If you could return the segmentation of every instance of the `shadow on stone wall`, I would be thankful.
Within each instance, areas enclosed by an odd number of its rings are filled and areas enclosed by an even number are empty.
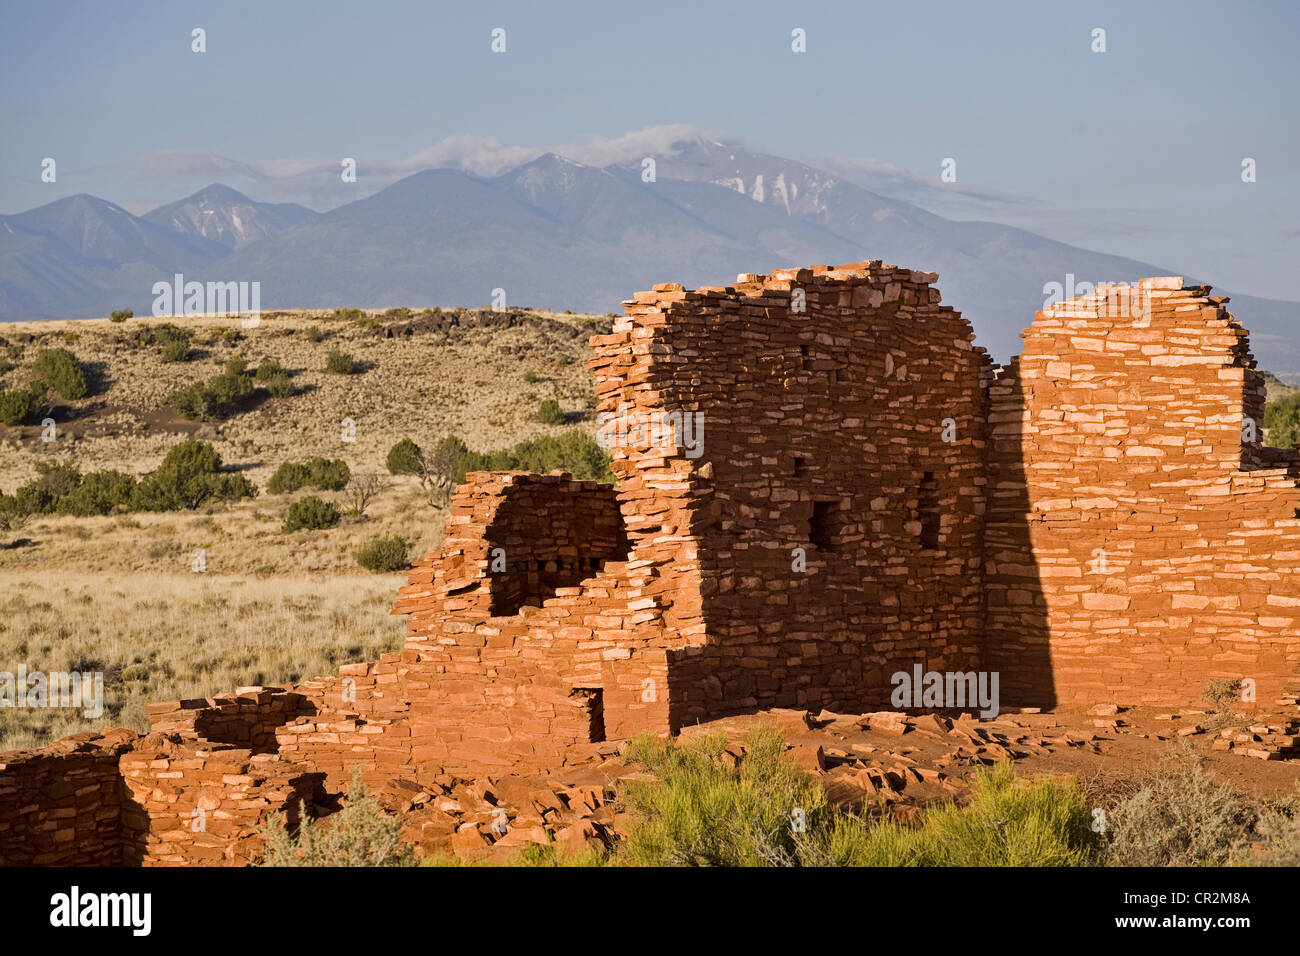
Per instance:
[[[1051,658],[1047,607],[1031,534],[1031,515],[1024,457],[1024,425],[1026,402],[1016,358],[994,378],[990,388],[988,455],[989,461],[988,510],[984,535],[986,605],[984,659],[986,668],[999,673],[1001,704],[1008,707],[1025,706],[1051,708],[1058,703]]]

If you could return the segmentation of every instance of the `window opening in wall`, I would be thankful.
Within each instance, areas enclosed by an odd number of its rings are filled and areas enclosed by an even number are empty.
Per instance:
[[[579,697],[587,697],[590,701],[590,716],[589,739],[591,743],[604,742],[606,737],[603,709],[603,688],[575,688],[570,696]]]
[[[809,538],[812,544],[820,551],[832,551],[832,542],[834,513],[837,503],[830,501],[814,501],[811,520]]]
[[[563,589],[578,588],[609,561],[627,561],[630,547],[617,499],[611,488],[591,488],[574,481],[535,492],[530,479],[498,506],[485,536],[491,554],[502,555],[508,551],[508,559],[490,564],[480,579],[488,590],[488,613],[493,617],[517,617],[526,607],[541,608]]]
[[[933,473],[926,472],[923,476],[918,495],[918,516],[920,524],[920,547],[926,550],[938,550],[940,533],[940,510],[938,488]]]
[[[807,475],[807,458],[795,456],[793,460],[793,475],[796,479]]]

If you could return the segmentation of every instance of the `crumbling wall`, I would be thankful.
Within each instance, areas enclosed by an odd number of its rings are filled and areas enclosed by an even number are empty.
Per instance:
[[[206,699],[168,702],[150,707],[152,721],[169,729],[143,736],[122,729],[67,737],[38,750],[19,751],[0,756],[0,865],[245,865],[259,858],[262,846],[261,830],[272,813],[283,813],[290,827],[297,824],[300,800],[314,810],[324,800],[323,773],[293,763],[274,753],[274,733],[268,746],[264,726],[298,712],[302,696],[276,688],[242,688],[241,693]],[[202,738],[194,727],[207,727],[232,739],[245,739],[252,748]]]
[[[1183,287],[1182,279],[1147,279],[1134,291],[1110,286],[1038,313],[1018,360],[991,386],[992,486],[987,544],[989,667],[1001,671],[1005,699],[1049,705],[1059,702],[1200,703],[1210,680],[1253,679],[1260,702],[1273,702],[1300,665],[1300,497],[1294,460],[1257,442],[1265,389],[1247,347],[1247,334],[1206,287]]]
[[[124,837],[121,822],[125,793],[118,770],[119,756],[128,750],[137,735],[125,730],[113,729],[101,735],[85,733],[63,738],[42,749],[15,751],[0,755],[0,866],[120,865],[132,861],[132,847]]]
[[[360,771],[363,782],[374,788],[401,774],[413,775],[413,756],[408,715],[412,704],[400,686],[406,670],[402,653],[382,654],[379,661],[344,665],[337,674],[305,682],[294,689],[305,698],[303,714],[276,729],[277,752],[287,759],[325,773],[327,790],[340,793],[347,788],[355,769]]]
[[[304,711],[306,699],[302,694],[261,687],[248,687],[210,698],[189,699],[155,703],[145,706],[151,731],[175,734],[183,737],[246,748],[255,753],[273,752],[277,749],[276,730]]]
[[[859,711],[887,704],[895,670],[966,670],[978,665],[983,641],[981,528],[984,508],[984,387],[990,364],[965,319],[940,303],[933,276],[872,262],[741,276],[735,285],[687,291],[671,283],[637,295],[610,335],[594,338],[597,393],[614,435],[613,464],[629,529],[661,543],[674,568],[699,580],[691,590],[672,596],[680,642],[667,645],[673,725],[742,709],[788,706]],[[639,424],[665,420],[685,425],[637,441]],[[633,523],[633,502],[641,502],[642,527]]]
[[[629,541],[612,488],[559,475],[541,476],[522,473],[474,473],[454,499],[442,551],[416,564],[394,610],[411,616],[399,683],[409,705],[412,760],[417,767],[436,763],[449,769],[558,764],[569,747],[603,740],[613,724],[619,735],[632,733],[637,710],[655,710],[657,701],[632,699],[633,673],[657,674],[663,682],[663,655],[651,646],[657,618],[642,590],[646,575],[628,555]],[[531,602],[515,607],[520,593],[530,594]]]
[[[128,795],[120,823],[123,839],[134,848],[140,865],[249,865],[261,857],[263,846],[262,829],[274,814],[280,814],[288,828],[297,825],[303,803],[310,811],[325,796],[322,787],[323,774],[290,762],[273,753],[258,753],[242,748],[184,740],[177,735],[155,733],[142,738],[120,759],[120,777]]]

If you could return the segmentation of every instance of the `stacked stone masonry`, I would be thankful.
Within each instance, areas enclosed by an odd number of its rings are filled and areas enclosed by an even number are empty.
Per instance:
[[[1038,313],[1020,357],[991,386],[990,514],[986,529],[987,666],[1002,673],[1004,693],[1030,705],[1115,699],[1132,703],[1184,703],[1197,701],[1210,680],[1254,680],[1258,701],[1274,701],[1300,671],[1300,473],[1296,455],[1260,445],[1265,386],[1248,351],[1247,334],[1206,287],[1184,287],[1181,278],[1144,279],[1136,289],[1110,286]]]
[[[457,774],[544,771],[644,731],[666,734],[723,715],[778,708],[860,713],[888,707],[896,671],[998,671],[1003,707],[1066,703],[1183,704],[1200,700],[1210,680],[1254,680],[1260,701],[1288,690],[1300,667],[1300,457],[1261,445],[1263,381],[1224,300],[1174,278],[1147,279],[1135,290],[1109,287],[1038,312],[1019,358],[1000,370],[974,342],[970,324],[940,300],[934,276],[873,261],[740,276],[734,285],[687,290],[669,283],[635,295],[609,333],[591,340],[602,433],[612,455],[613,488],[556,474],[471,473],[453,497],[442,549],[415,564],[393,610],[409,619],[404,649],[289,688],[243,688],[230,695],[152,705],[148,736],[112,731],[0,757],[0,863],[242,864],[256,859],[269,814],[327,813],[355,770],[372,786],[448,787]]]

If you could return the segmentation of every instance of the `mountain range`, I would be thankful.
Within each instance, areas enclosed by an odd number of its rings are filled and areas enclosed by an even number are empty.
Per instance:
[[[815,263],[835,264],[872,258],[937,273],[944,300],[972,320],[980,343],[1002,362],[1020,350],[1018,334],[1044,304],[1046,283],[1132,281],[1147,275],[1183,274],[1175,264],[1152,264],[1082,249],[1004,224],[946,219],[909,202],[874,192],[803,163],[701,139],[679,144],[646,182],[639,161],[594,168],[551,153],[491,177],[452,168],[427,169],[323,214],[292,203],[261,203],[218,183],[138,217],[108,201],[81,194],[0,219],[0,320],[102,316],[119,307],[150,314],[153,283],[183,272],[189,281],[260,281],[263,308],[483,305],[503,288],[508,306],[617,312],[621,300],[656,283],[723,284],[739,273]],[[1252,348],[1260,363],[1286,379],[1300,380],[1300,303],[1233,295],[1230,308],[1252,333]],[[1196,283],[1214,284],[1215,276],[1187,276]]]

